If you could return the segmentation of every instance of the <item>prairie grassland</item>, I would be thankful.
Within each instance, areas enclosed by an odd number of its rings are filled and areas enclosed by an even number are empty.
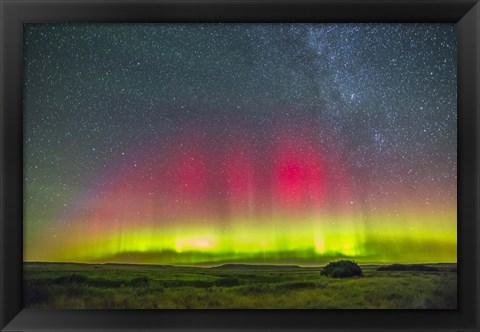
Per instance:
[[[340,279],[320,276],[320,268],[304,268],[296,267],[231,265],[218,268],[209,268],[107,264],[103,265],[40,263],[24,263],[24,306],[28,308],[61,309],[235,309],[455,309],[457,304],[457,276],[455,264],[436,265],[439,271],[377,271],[378,266],[362,266],[363,276]]]

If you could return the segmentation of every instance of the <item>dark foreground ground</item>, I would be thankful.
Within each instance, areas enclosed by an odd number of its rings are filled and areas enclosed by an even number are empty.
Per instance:
[[[428,265],[436,271],[378,271],[379,265],[361,266],[365,276],[339,279],[319,275],[321,268],[303,268],[292,266],[272,266],[228,265],[212,268],[176,267],[171,266],[59,264],[49,263],[24,263],[24,305],[28,308],[62,309],[73,308],[131,309],[142,308],[213,309],[236,308],[258,309],[262,308],[319,309],[344,308],[367,309],[399,308],[422,309],[455,309],[457,301],[457,276],[455,264],[444,264]]]

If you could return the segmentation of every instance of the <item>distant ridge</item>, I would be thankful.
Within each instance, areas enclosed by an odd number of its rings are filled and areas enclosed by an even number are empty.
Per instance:
[[[90,265],[95,265],[114,266],[142,266],[160,268],[176,268],[180,266],[169,265],[161,264],[152,264],[154,263],[149,264],[129,263],[118,263],[114,262],[112,263],[108,262],[106,263],[93,263]]]
[[[224,264],[217,266],[211,267],[211,269],[243,269],[241,270],[250,269],[254,270],[263,269],[276,269],[274,270],[283,269],[299,269],[303,268],[297,265],[281,265],[259,264]]]

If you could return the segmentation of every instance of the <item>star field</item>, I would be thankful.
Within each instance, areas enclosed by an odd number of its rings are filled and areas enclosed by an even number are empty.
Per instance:
[[[456,262],[456,33],[454,24],[26,24],[24,38],[24,182],[25,260],[107,262],[111,261],[171,264],[207,264],[238,261],[314,264],[328,258],[349,256],[364,262]]]

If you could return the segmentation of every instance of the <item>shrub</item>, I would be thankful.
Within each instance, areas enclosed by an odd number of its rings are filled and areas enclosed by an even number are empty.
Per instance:
[[[343,278],[357,276],[362,276],[362,271],[360,267],[356,262],[345,260],[341,260],[339,261],[331,262],[321,270],[321,275],[324,275],[336,278]]]
[[[407,270],[407,266],[402,264],[394,264],[386,266],[382,266],[378,268],[377,267],[377,271],[405,271]]]
[[[54,283],[57,284],[63,284],[82,283],[86,283],[88,280],[89,279],[85,276],[80,274],[72,274],[70,275],[62,276],[54,279]]]
[[[377,268],[377,271],[416,271],[425,272],[432,271],[430,272],[439,271],[439,269],[435,267],[418,264],[407,265],[401,264],[391,264],[393,265],[383,266]]]
[[[139,276],[141,277],[137,277],[130,280],[129,285],[135,287],[144,287],[149,285],[150,284],[150,280],[149,278],[144,276]]]
[[[30,285],[25,289],[24,294],[24,303],[26,307],[29,307],[34,305],[38,303],[45,302],[49,301],[51,296],[50,292],[45,287],[31,286]]]
[[[216,279],[214,285],[217,287],[231,287],[240,285],[240,281],[236,278],[230,277],[222,277],[224,278]]]

